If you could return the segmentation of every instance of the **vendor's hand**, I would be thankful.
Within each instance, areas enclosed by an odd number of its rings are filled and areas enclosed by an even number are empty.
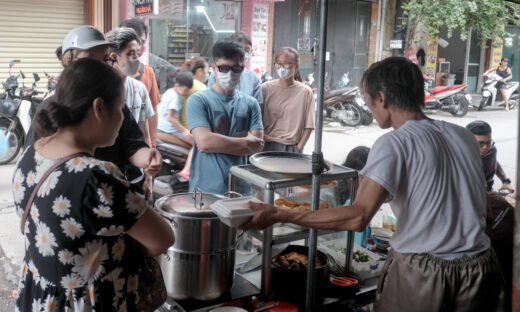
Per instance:
[[[248,132],[248,135],[244,138],[246,141],[247,147],[249,150],[251,155],[252,154],[262,151],[264,146],[264,140],[261,139]]]
[[[149,175],[145,175],[145,179],[143,183],[143,192],[145,196],[145,200],[148,201],[150,200],[153,190],[153,177]]]
[[[157,175],[160,170],[162,166],[162,156],[158,150],[154,148],[150,148],[149,151],[148,166],[144,170],[147,175],[153,176]]]
[[[509,192],[510,193],[514,193],[514,188],[510,185],[512,184],[502,184],[502,185],[499,190],[500,191],[504,190]]]
[[[257,229],[263,229],[277,222],[276,217],[275,217],[279,211],[279,209],[271,205],[262,203],[258,203],[248,202],[248,208],[252,209],[255,213],[252,219],[248,222],[240,227],[242,230]]]

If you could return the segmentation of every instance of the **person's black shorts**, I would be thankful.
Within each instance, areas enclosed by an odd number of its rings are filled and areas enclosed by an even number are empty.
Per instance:
[[[506,83],[505,83],[501,81],[499,81],[498,83],[497,81],[496,88],[499,89],[505,89],[506,87]]]

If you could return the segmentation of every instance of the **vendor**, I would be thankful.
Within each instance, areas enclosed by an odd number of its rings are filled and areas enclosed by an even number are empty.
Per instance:
[[[395,129],[377,139],[370,152],[367,163],[361,172],[364,177],[361,182],[354,202],[351,206],[312,211],[297,212],[281,210],[266,204],[250,204],[256,215],[243,229],[264,228],[278,222],[284,222],[321,229],[359,231],[366,227],[380,206],[388,200],[399,221],[390,243],[391,247],[377,287],[375,311],[481,311],[494,311],[498,304],[503,282],[495,253],[491,250],[489,237],[485,234],[486,226],[486,184],[482,174],[478,145],[470,132],[463,128],[443,121],[429,119],[422,111],[424,104],[424,80],[418,67],[404,58],[392,57],[372,65],[364,74],[362,81],[364,96],[380,127]]]

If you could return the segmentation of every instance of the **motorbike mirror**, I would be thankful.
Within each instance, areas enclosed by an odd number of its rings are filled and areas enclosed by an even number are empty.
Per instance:
[[[33,75],[35,82],[39,81],[40,79],[39,75],[37,73],[33,73]]]
[[[25,74],[20,70],[21,77],[24,79],[26,78]]]

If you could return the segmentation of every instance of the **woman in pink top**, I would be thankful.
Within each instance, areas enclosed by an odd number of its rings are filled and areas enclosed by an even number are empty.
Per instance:
[[[262,111],[264,130],[264,141],[265,139],[264,151],[273,151],[302,152],[314,127],[314,97],[311,89],[300,81],[302,81],[299,69],[299,54],[294,48],[288,47],[281,47],[275,54],[275,66],[279,79],[266,82],[262,85],[263,100]]]

